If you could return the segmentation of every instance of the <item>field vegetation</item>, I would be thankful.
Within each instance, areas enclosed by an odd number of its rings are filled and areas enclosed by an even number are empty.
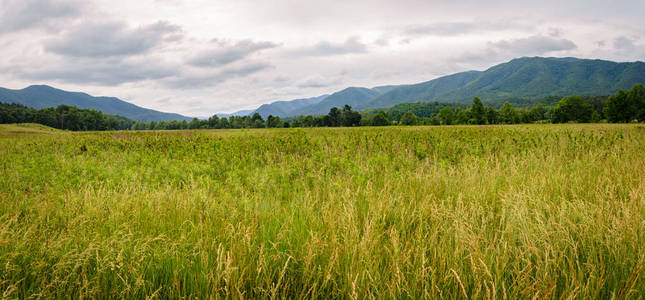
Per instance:
[[[329,298],[482,298],[495,299],[560,298],[583,299],[642,299],[645,281],[645,126],[640,124],[519,125],[265,129],[169,131],[66,132],[30,129],[48,134],[23,134],[6,126],[0,127],[0,293],[6,298],[116,298],[120,297],[197,298],[222,297]]]

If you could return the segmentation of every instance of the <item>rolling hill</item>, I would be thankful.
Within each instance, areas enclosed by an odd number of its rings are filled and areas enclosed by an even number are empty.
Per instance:
[[[135,105],[113,97],[94,97],[84,93],[63,91],[46,85],[35,85],[19,90],[15,90],[0,88],[0,102],[15,103],[38,109],[49,107],[55,107],[62,104],[79,107],[85,109],[94,109],[107,114],[118,115],[132,119],[142,121],[150,121],[191,120],[192,118],[172,113],[166,113],[140,107]]]
[[[293,112],[305,107],[317,104],[324,100],[329,95],[324,95],[316,97],[302,99],[298,99],[289,101],[278,101],[268,104],[261,105],[258,109],[250,112],[253,113],[258,113],[264,118],[268,117],[269,115],[285,117],[286,116],[291,116]]]
[[[241,111],[231,114],[220,114],[220,116],[260,114],[264,118],[270,115],[285,117],[291,117],[301,115],[326,115],[332,107],[341,107],[347,104],[356,110],[362,110],[391,107],[401,103],[432,102],[449,103],[468,103],[475,97],[480,97],[484,102],[495,103],[506,101],[527,103],[550,97],[560,97],[574,94],[584,96],[610,95],[621,89],[630,89],[634,84],[645,83],[645,63],[640,61],[623,63],[601,60],[566,58],[523,57],[494,66],[484,71],[468,71],[445,76],[417,84],[380,86],[372,88],[350,87],[334,93],[315,97],[288,101],[278,101],[263,105],[256,109]],[[113,97],[93,97],[85,93],[69,92],[43,85],[31,86],[21,90],[0,89],[0,102],[18,103],[35,108],[53,107],[64,104],[86,109],[95,109],[107,114],[120,115],[134,120],[149,121],[188,120],[193,119],[178,114],[166,113],[140,107]]]
[[[403,86],[393,89],[376,98],[357,107],[357,109],[365,109],[392,106],[399,103],[428,101],[434,99],[438,96],[464,86],[478,77],[483,72],[475,71],[469,71],[446,76],[430,81],[418,84]]]
[[[327,113],[331,107],[341,107],[347,104],[358,110],[365,110],[377,108],[387,108],[402,103],[426,102],[430,101],[444,103],[468,103],[475,97],[480,97],[484,102],[495,103],[506,101],[528,103],[551,97],[561,97],[575,94],[585,96],[610,95],[621,89],[628,89],[638,83],[645,83],[645,63],[641,62],[618,63],[613,61],[567,58],[522,57],[494,66],[484,71],[468,71],[445,76],[417,84],[383,86],[371,88],[351,87],[329,95],[317,103],[306,105],[303,99],[265,104],[254,112],[260,112],[264,118],[270,114],[285,117],[301,115],[322,115]]]
[[[482,72],[473,71],[460,73],[442,77],[426,82],[400,87],[361,105],[358,109],[389,107],[399,103],[428,101],[449,102],[454,102],[458,103],[471,101],[473,97],[480,97],[484,102],[489,101],[511,99],[540,99],[552,96],[582,95],[587,96],[612,94],[621,89],[628,89],[638,83],[645,83],[645,63],[639,62],[620,63],[608,61],[571,58],[559,58],[523,57],[492,67]]]
[[[332,107],[342,107],[345,105],[349,105],[353,107],[359,106],[359,105],[377,97],[382,94],[378,92],[378,91],[366,88],[354,87],[350,87],[330,95],[318,103],[293,111],[293,115],[320,115],[327,114]]]

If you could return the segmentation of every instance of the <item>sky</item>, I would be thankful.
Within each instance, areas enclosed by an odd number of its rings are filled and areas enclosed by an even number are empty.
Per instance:
[[[201,117],[255,108],[264,103],[310,97],[331,93],[350,86],[372,87],[383,85],[416,83],[467,70],[482,70],[518,57],[529,56],[573,57],[622,61],[645,61],[645,1],[600,1],[596,0],[576,1],[515,1],[349,0],[335,1],[271,0],[0,0],[0,87],[19,89],[36,84],[45,84],[65,90],[85,92],[95,96],[113,96],[146,108]]]

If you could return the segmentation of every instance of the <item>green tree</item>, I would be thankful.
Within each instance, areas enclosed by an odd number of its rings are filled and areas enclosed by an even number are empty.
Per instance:
[[[371,124],[373,126],[386,126],[391,125],[391,122],[387,116],[383,111],[379,111],[377,114],[372,117]]]
[[[352,110],[351,106],[347,105],[345,105],[342,110],[341,115],[341,125],[344,126],[348,127],[355,126],[359,126],[361,121],[362,117],[360,113]]]
[[[474,97],[472,105],[470,111],[471,119],[474,120],[470,123],[479,124],[485,124],[486,122],[486,110],[481,100],[477,97]]]
[[[208,128],[214,129],[218,127],[219,119],[220,118],[216,115],[214,115],[208,119]]]
[[[489,124],[497,124],[498,122],[498,113],[494,108],[490,107],[486,107],[485,110],[486,123]]]
[[[586,123],[590,121],[592,117],[593,109],[591,105],[587,103],[585,103],[583,98],[579,96],[574,96],[565,97],[561,99],[554,109],[553,122],[558,123],[564,123],[572,121],[582,123]]]
[[[470,111],[457,108],[455,111],[455,119],[454,123],[457,124],[468,124],[471,118],[470,115]]]
[[[258,120],[262,121],[263,123],[264,121],[262,117],[259,113],[255,112],[251,117],[251,121],[254,122]]]
[[[439,111],[439,115],[438,115],[440,120],[443,125],[449,125],[453,124],[455,116],[454,112],[453,112],[452,108],[448,107],[444,107]]]
[[[626,123],[634,120],[645,121],[645,87],[641,84],[637,84],[628,91],[619,90],[615,95],[610,97],[604,109],[604,112],[609,122],[621,122]]]
[[[224,129],[230,128],[231,126],[228,119],[224,117],[223,117],[219,119],[217,124],[217,128]]]
[[[632,106],[628,101],[627,93],[623,90],[619,90],[615,95],[610,97],[604,109],[604,113],[607,118],[608,122],[614,123],[623,122],[623,123],[628,122],[632,119],[634,114]]]
[[[438,115],[436,114],[434,114],[430,119],[430,125],[440,125],[441,123],[441,122]]]
[[[193,118],[189,124],[188,125],[189,129],[199,129],[200,127],[200,122],[198,118]]]
[[[267,128],[277,128],[282,126],[283,124],[279,116],[268,115],[266,124]]]
[[[253,128],[265,128],[266,126],[265,127],[265,122],[261,119],[256,119],[252,125]]]
[[[499,122],[503,124],[514,124],[519,123],[519,113],[509,102],[505,102],[500,109],[499,114]]]
[[[635,108],[635,118],[641,122],[645,121],[645,87],[641,84],[636,84],[630,91],[630,96],[633,97],[633,100]]]
[[[530,111],[530,117],[532,122],[533,122],[546,119],[545,118],[545,114],[546,110],[544,108],[541,104],[537,104],[539,105],[533,107]]]
[[[336,127],[341,125],[341,111],[336,107],[332,107],[327,115],[328,117],[326,120],[326,126]]]
[[[400,124],[403,125],[418,125],[418,117],[412,112],[406,112],[402,117],[400,121]]]

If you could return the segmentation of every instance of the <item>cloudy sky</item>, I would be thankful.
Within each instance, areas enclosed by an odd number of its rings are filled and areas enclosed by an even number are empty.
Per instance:
[[[0,86],[17,90],[33,84],[46,84],[67,90],[86,92],[96,96],[114,96],[144,107],[193,116],[208,116],[218,112],[231,112],[275,101],[315,96],[336,91],[349,86],[372,86],[423,82],[444,75],[467,70],[484,70],[493,65],[521,56],[570,56],[625,61],[645,60],[645,0],[624,1],[575,0],[511,1],[353,0],[305,1],[299,0],[0,0]]]

